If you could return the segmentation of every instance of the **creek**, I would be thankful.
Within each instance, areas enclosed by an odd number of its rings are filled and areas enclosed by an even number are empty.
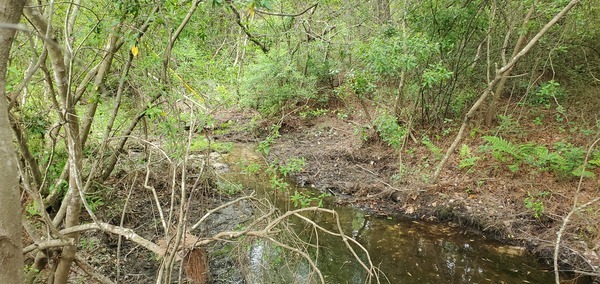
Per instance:
[[[373,263],[381,272],[380,283],[554,283],[553,272],[522,248],[506,245],[460,228],[454,228],[445,224],[407,219],[384,218],[373,216],[362,210],[347,206],[335,206],[333,202],[325,207],[336,210],[338,214],[345,234],[351,236],[367,249]],[[310,267],[304,260],[292,263],[281,260],[281,248],[276,247],[265,241],[256,241],[249,250],[249,269],[251,274],[249,283],[308,283]],[[317,264],[327,283],[365,283],[367,274],[338,237],[320,234],[318,242],[319,246]],[[265,177],[231,173],[226,176],[264,196],[269,196],[272,190]],[[227,159],[227,164],[235,164],[241,161],[264,161],[254,153],[254,146],[237,144]],[[333,216],[326,214],[315,214],[310,217],[320,225],[328,229],[335,229],[336,223]],[[283,213],[291,207],[288,200],[281,200],[274,202]],[[302,237],[304,232],[296,232]],[[311,190],[297,188],[292,190]],[[313,276],[312,280],[319,279]]]

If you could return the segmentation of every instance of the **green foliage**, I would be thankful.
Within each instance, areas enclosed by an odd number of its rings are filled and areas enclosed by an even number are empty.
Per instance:
[[[338,110],[337,114],[336,114],[338,119],[340,120],[344,120],[348,118],[348,114],[344,112],[339,112]]]
[[[104,200],[102,197],[102,196],[97,195],[93,194],[95,195],[90,195],[86,196],[86,201],[92,211],[93,212],[97,212],[98,208],[105,204]]]
[[[36,274],[40,272],[40,270],[38,269],[33,268],[33,265],[25,265],[23,266],[24,270],[25,275],[26,274],[30,272],[32,272],[36,273]]]
[[[305,111],[303,111],[299,113],[300,117],[305,118],[312,118],[322,116],[328,113],[330,111],[326,109],[317,108],[315,109],[309,109]]]
[[[525,207],[533,212],[535,218],[539,218],[543,216],[545,209],[545,207],[542,199],[550,194],[549,192],[542,192],[533,196],[531,193],[528,193],[528,196],[524,199]]]
[[[474,156],[471,152],[470,148],[467,144],[463,144],[461,147],[459,154],[461,159],[459,164],[459,168],[463,169],[464,168],[468,168],[469,170],[474,166],[476,161],[480,159],[480,157]]]
[[[462,90],[458,90],[457,89],[458,93],[451,102],[450,105],[450,109],[454,115],[458,115],[462,114],[463,110],[471,106],[473,102],[476,98],[477,94],[473,91],[469,89],[464,89]]]
[[[424,135],[421,141],[423,145],[424,145],[433,153],[436,160],[441,158],[443,153],[442,154],[442,149],[438,147],[432,142],[428,136]]]
[[[81,249],[86,250],[92,250],[97,247],[98,243],[97,245],[96,241],[85,238],[81,238],[80,240],[80,244],[79,245]]]
[[[358,53],[360,57],[366,64],[367,68],[376,74],[389,77],[397,77],[402,71],[410,71],[418,67],[418,65],[428,60],[436,50],[439,47],[421,34],[416,33],[404,36],[398,31],[389,28],[384,34],[372,39],[367,43],[359,47]]]
[[[151,120],[157,119],[158,117],[165,116],[165,112],[158,107],[159,106],[154,106],[150,104],[148,104],[148,106],[144,113],[146,117],[147,117]]]
[[[258,163],[253,162],[244,166],[242,173],[251,174],[255,174],[259,173],[262,169],[262,166]]]
[[[515,120],[512,115],[498,115],[499,121],[498,131],[503,133],[510,134],[519,135],[519,136],[524,134],[524,131],[518,120]]]
[[[404,140],[405,135],[407,134],[407,130],[404,126],[400,126],[395,116],[385,113],[384,113],[375,118],[373,123],[380,137],[390,146],[397,150],[401,147]]]
[[[52,193],[56,190],[58,190],[61,194],[62,195],[66,193],[68,189],[68,184],[66,181],[62,181],[56,189],[55,184],[51,184],[49,187],[49,192]],[[60,175],[60,173],[56,172],[58,173],[55,173],[56,176]],[[63,168],[61,167],[60,167],[61,169]],[[64,164],[63,165],[64,167]]]
[[[258,150],[265,155],[268,155],[270,151],[270,146],[281,136],[279,133],[280,126],[275,124],[270,127],[270,132],[268,136],[263,141],[259,142],[258,146]]]
[[[368,125],[364,125],[360,126],[355,124],[353,134],[359,136],[362,141],[368,141],[369,139],[369,133],[371,132],[372,126]]]
[[[290,186],[289,183],[286,182],[284,178],[279,177],[276,173],[272,173],[270,176],[269,182],[271,186],[272,189],[275,189],[283,192],[287,191]]]
[[[529,101],[533,105],[538,105],[545,106],[547,109],[553,102],[562,100],[566,95],[565,91],[563,90],[558,82],[554,80],[551,80],[541,85],[539,89],[534,94]]]
[[[374,92],[375,88],[376,88],[374,75],[373,76],[367,72],[353,72],[346,76],[349,80],[352,91],[359,97],[364,97]]]
[[[289,175],[301,172],[306,164],[304,157],[298,158],[293,158],[293,157],[288,159],[285,163],[285,164],[279,166],[279,171],[284,177],[288,177],[288,175]]]
[[[312,204],[316,202],[318,207],[323,207],[323,203],[324,199],[330,195],[323,193],[317,196],[313,196],[312,194],[295,191],[294,195],[290,196],[290,199],[295,207],[301,207],[303,208],[311,206]]]
[[[244,95],[240,101],[242,105],[255,108],[264,115],[270,116],[275,115],[284,111],[286,106],[294,106],[297,102],[316,97],[316,88],[317,78],[314,76],[307,76],[301,72],[291,54],[286,49],[272,49],[268,55],[258,53],[255,61],[249,64],[248,69],[244,74],[240,87],[241,91]]]
[[[469,1],[456,5],[457,3],[451,1],[429,0],[416,2],[411,11],[407,16],[412,29],[420,31],[424,37],[431,38],[435,38],[439,43],[439,53],[443,52],[446,56],[450,56],[460,48],[459,43],[467,42],[473,39],[483,35],[482,31],[485,31],[488,26],[488,15],[482,12],[481,2],[477,1]]]
[[[583,170],[583,163],[585,159],[586,151],[582,148],[576,147],[570,143],[566,143],[561,141],[555,143],[553,149],[562,157],[551,165],[553,170],[564,176],[562,177],[572,175],[577,177],[581,176],[590,178],[594,178],[596,176],[591,171]],[[591,158],[588,162],[587,168],[589,169],[597,167],[600,154],[600,150],[595,150],[590,154]]]
[[[35,201],[34,201],[27,203],[27,205],[25,206],[25,210],[28,214],[27,216],[28,218],[31,217],[38,215],[40,215],[39,207]]]
[[[232,196],[237,194],[243,191],[243,185],[239,183],[235,183],[225,180],[218,180],[217,183],[217,187],[218,191],[226,195]]]
[[[573,146],[571,143],[559,142],[555,143],[552,151],[543,145],[538,145],[531,143],[520,145],[516,145],[500,137],[492,136],[481,137],[488,142],[484,147],[484,150],[491,151],[494,158],[501,162],[510,162],[509,169],[514,172],[517,172],[522,164],[528,165],[537,171],[550,171],[555,173],[558,177],[562,178],[577,177],[581,176],[593,178],[595,176],[593,172],[586,170],[584,171],[582,166],[586,152],[583,148]],[[597,166],[595,158],[599,151],[592,152],[591,159],[592,163],[588,163],[588,168],[593,168]]]
[[[422,87],[429,88],[433,88],[435,85],[440,83],[451,78],[453,73],[447,69],[439,62],[436,64],[430,64],[428,68],[423,72],[422,79]]]
[[[21,120],[22,128],[31,136],[44,137],[49,128],[51,124],[47,113],[44,113],[37,110],[32,106],[26,106],[22,111],[23,114]]]

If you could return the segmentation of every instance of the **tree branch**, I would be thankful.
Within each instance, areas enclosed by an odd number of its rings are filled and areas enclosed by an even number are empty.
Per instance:
[[[568,4],[545,25],[529,42],[522,50],[513,57],[511,59],[508,64],[497,70],[495,77],[492,81],[489,82],[487,88],[480,97],[473,105],[465,116],[463,122],[455,139],[438,165],[431,182],[436,183],[443,168],[463,137],[468,124],[475,113],[481,105],[486,99],[506,72],[512,68],[522,57],[526,55],[545,33],[555,24],[569,11],[577,4],[581,1],[579,0],[571,0]]]
[[[246,35],[250,41],[257,45],[265,54],[269,52],[269,48],[264,44],[259,41],[248,29],[242,22],[241,20],[241,16],[239,12],[234,6],[232,3],[229,3],[229,6],[233,12],[236,18],[236,22],[238,25]]]
[[[301,12],[294,14],[289,14],[275,13],[261,10],[257,9],[254,10],[256,13],[261,14],[273,16],[286,17],[297,17],[302,15],[306,13],[313,8],[316,9],[318,5],[318,2],[310,6]]]

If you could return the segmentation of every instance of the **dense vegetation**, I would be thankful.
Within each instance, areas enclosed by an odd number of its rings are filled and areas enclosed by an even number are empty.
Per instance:
[[[73,260],[85,270],[72,239],[85,242],[79,232],[92,228],[127,236],[126,230],[95,215],[119,219],[107,192],[128,172],[139,171],[146,175],[142,189],[154,189],[147,176],[161,163],[172,184],[164,185],[180,195],[168,213],[174,223],[164,225],[164,240],[178,239],[187,232],[180,225],[185,210],[186,194],[186,170],[192,153],[229,150],[229,144],[211,142],[208,135],[237,128],[214,118],[219,112],[253,112],[253,119],[241,130],[260,135],[259,149],[267,156],[288,117],[311,118],[330,115],[339,120],[352,121],[357,139],[380,142],[392,148],[399,157],[412,155],[417,148],[427,149],[429,167],[419,168],[419,182],[435,184],[449,180],[443,174],[451,170],[475,176],[490,167],[511,177],[546,178],[571,188],[563,206],[574,208],[554,217],[545,213],[552,187],[528,193],[522,207],[534,221],[549,217],[562,224],[559,236],[570,229],[597,254],[600,235],[598,224],[600,151],[596,143],[600,136],[600,84],[600,5],[592,1],[435,0],[319,1],[239,0],[229,1],[76,0],[27,2],[8,60],[6,94],[19,175],[27,245],[44,243],[49,249],[28,248],[27,281],[33,283],[41,275],[53,275],[55,283],[66,283]],[[300,170],[307,162],[301,157],[270,165],[273,187],[286,191],[286,177]],[[292,203],[298,207],[320,205],[325,195],[313,196],[290,193]],[[172,247],[162,255],[165,265],[158,276],[169,282],[177,249]],[[400,158],[395,180],[409,179],[414,170]],[[138,150],[144,153],[136,164],[122,157]],[[158,244],[137,239],[145,248],[158,253]],[[581,227],[566,227],[574,213]],[[221,184],[221,189],[232,194],[240,190]],[[45,235],[57,238],[52,244]]]

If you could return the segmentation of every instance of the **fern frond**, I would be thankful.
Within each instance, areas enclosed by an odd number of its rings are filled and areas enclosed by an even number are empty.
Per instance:
[[[517,160],[521,160],[523,156],[523,152],[520,147],[506,140],[501,137],[493,136],[483,136],[482,138],[487,141],[489,146],[491,146],[491,150],[496,153],[503,153],[507,154],[511,156]]]

